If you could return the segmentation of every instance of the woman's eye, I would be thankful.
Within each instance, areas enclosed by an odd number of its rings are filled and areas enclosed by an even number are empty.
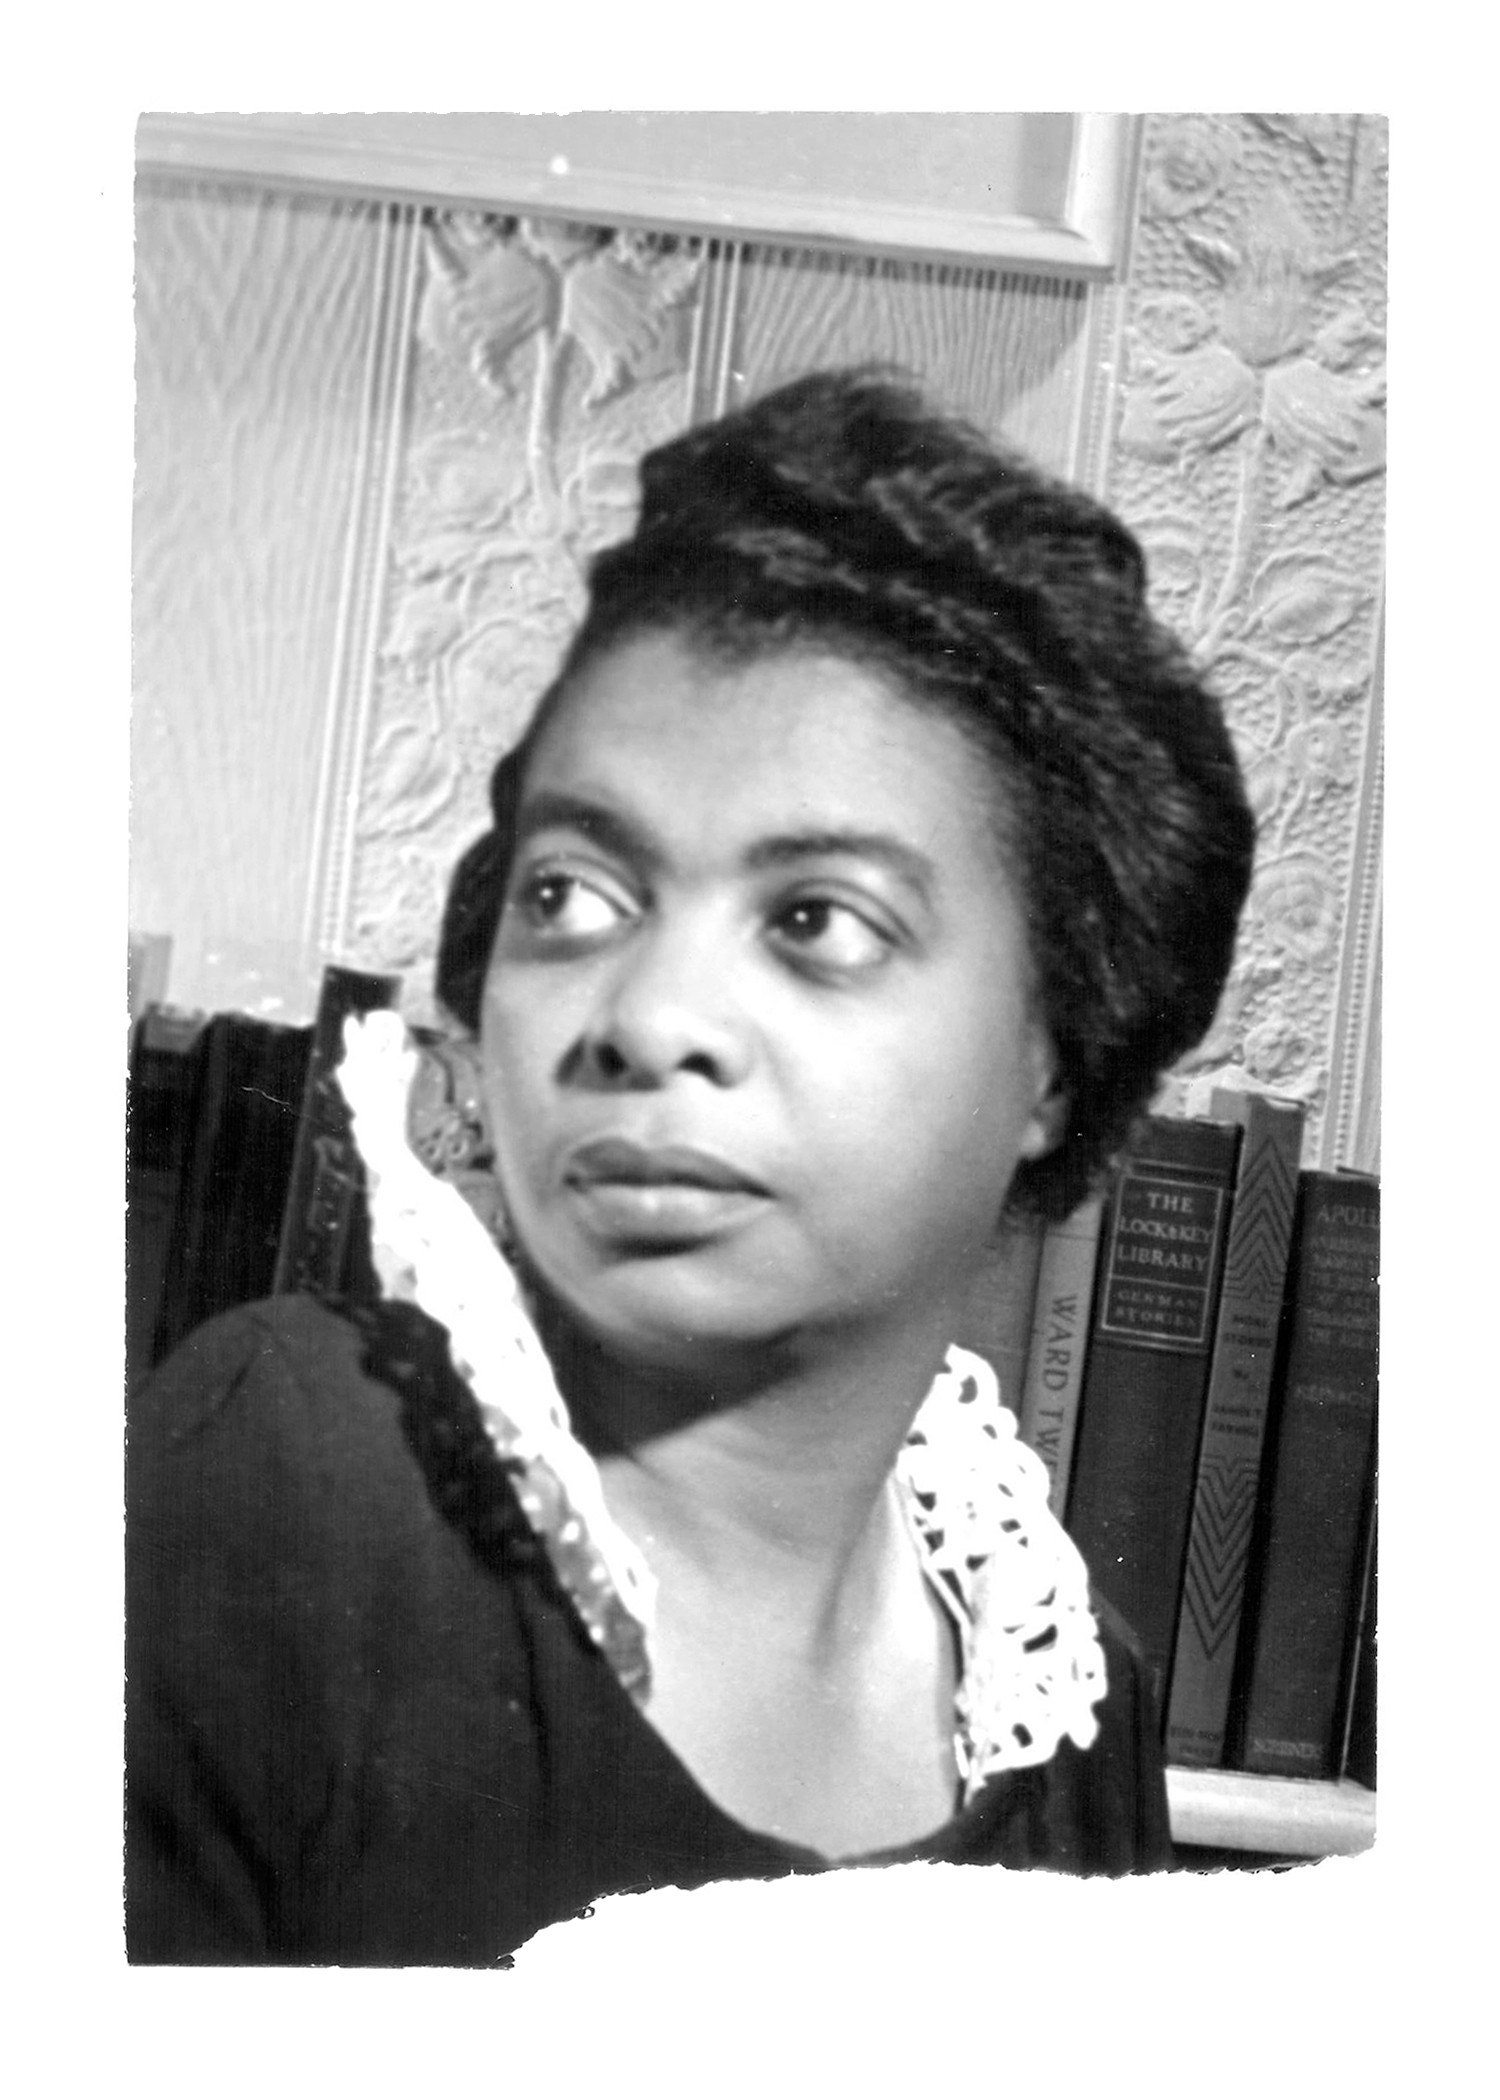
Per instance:
[[[601,886],[576,874],[555,869],[539,871],[520,882],[508,907],[531,931],[564,939],[585,940],[612,932],[630,915],[628,906]]]
[[[843,972],[864,970],[882,964],[893,951],[894,939],[855,908],[831,898],[809,897],[796,900],[780,909],[773,922],[773,931],[778,944],[822,968]]]

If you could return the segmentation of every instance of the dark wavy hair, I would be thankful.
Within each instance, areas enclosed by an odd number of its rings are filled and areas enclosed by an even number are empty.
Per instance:
[[[1098,1181],[1169,1066],[1207,1032],[1227,973],[1253,860],[1254,826],[1222,712],[1180,646],[1147,610],[1145,560],[1132,534],[1101,505],[927,406],[907,383],[864,368],[806,376],[651,451],[641,465],[642,504],[633,536],[594,558],[586,614],[524,740],[494,770],[491,827],[462,858],[449,893],[438,960],[438,995],[460,1024],[476,1030],[528,756],[538,732],[582,666],[643,631],[674,631],[711,656],[741,662],[787,651],[830,651],[884,674],[915,704],[935,706],[964,730],[995,775],[1004,863],[1025,904],[1041,1003],[1069,1108],[1062,1140],[1048,1156],[1019,1168],[1010,1206],[1061,1217]]]

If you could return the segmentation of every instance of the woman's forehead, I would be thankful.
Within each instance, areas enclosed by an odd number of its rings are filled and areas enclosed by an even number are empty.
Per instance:
[[[556,805],[560,796],[624,809],[667,830],[706,818],[734,832],[768,826],[804,832],[877,829],[923,843],[971,829],[975,846],[994,837],[992,770],[949,717],[900,692],[892,679],[864,664],[821,650],[785,650],[746,662],[725,661],[673,635],[652,634],[624,643],[585,667],[556,699],[529,755],[521,801],[521,829],[529,829],[528,811]]]

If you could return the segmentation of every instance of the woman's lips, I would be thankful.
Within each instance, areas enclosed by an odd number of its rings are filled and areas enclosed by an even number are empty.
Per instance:
[[[763,1206],[770,1194],[765,1185],[739,1167],[711,1153],[680,1145],[648,1146],[624,1138],[612,1137],[585,1142],[567,1155],[562,1180],[573,1195],[588,1229],[603,1239],[663,1246],[701,1240],[738,1223]]]
[[[624,1184],[634,1186],[687,1185],[709,1190],[747,1192],[762,1195],[768,1193],[762,1184],[736,1166],[712,1154],[682,1145],[647,1146],[619,1136],[584,1142],[567,1156],[564,1178],[572,1184]]]

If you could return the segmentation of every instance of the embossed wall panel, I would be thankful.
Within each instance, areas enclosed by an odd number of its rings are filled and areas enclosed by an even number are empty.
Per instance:
[[[1125,354],[1108,494],[1146,543],[1159,607],[1205,664],[1225,699],[1261,826],[1257,870],[1235,973],[1211,1036],[1186,1064],[1177,1099],[1200,1108],[1213,1080],[1233,1080],[1300,1096],[1310,1106],[1310,1160],[1375,1166],[1378,1120],[1364,1074],[1377,1065],[1380,761],[1378,672],[1384,541],[1385,125],[1374,117],[1334,116],[1157,117],[1147,124],[1141,206],[1125,299]]]
[[[824,363],[884,359],[916,371],[944,402],[1108,495],[1144,538],[1159,607],[1198,652],[1225,696],[1262,824],[1262,852],[1238,965],[1216,1028],[1168,1092],[1190,1110],[1223,1078],[1300,1094],[1312,1110],[1310,1157],[1375,1165],[1378,1136],[1380,761],[1378,658],[1383,536],[1384,127],[1371,118],[1176,115],[1148,120],[1127,276],[1108,287],[975,268],[574,226],[478,213],[303,202],[158,184],[142,192],[134,927],[175,937],[174,997],[211,1005],[303,1003],[322,956],[401,971],[412,1016],[427,1019],[438,914],[452,860],[485,821],[485,778],[546,685],[579,609],[587,554],[629,527],[639,452],[676,429],[780,378]]]
[[[384,213],[375,207],[154,180],[140,186],[137,227],[137,467],[134,551],[134,668],[131,926],[172,935],[171,997],[179,1003],[290,1011],[302,998],[300,950],[315,844],[326,716],[338,649],[352,493],[362,448],[371,322]]]
[[[1084,383],[1090,288],[1076,281],[909,261],[752,246],[740,264],[733,386],[726,405],[801,372],[860,359],[892,363],[919,378],[933,397],[997,437],[1005,437],[1057,472],[1073,472],[1079,402]]]
[[[584,565],[591,552],[626,532],[635,508],[635,469],[640,453],[688,422],[706,253],[704,243],[447,212],[426,217],[405,448],[390,537],[385,602],[351,852],[349,906],[338,947],[360,965],[401,972],[412,1017],[429,1018],[431,970],[444,890],[456,856],[486,823],[486,781],[498,755],[517,739],[555,668],[582,605]]]
[[[412,1018],[431,1019],[431,968],[444,887],[458,852],[485,825],[485,782],[497,755],[517,738],[555,667],[581,606],[586,555],[629,529],[640,452],[682,426],[800,370],[870,359],[901,364],[956,409],[1065,468],[1077,443],[1090,295],[1082,285],[964,268],[567,227],[552,222],[437,211],[427,215],[410,412],[353,855],[350,909],[340,946],[363,966],[402,972]]]

